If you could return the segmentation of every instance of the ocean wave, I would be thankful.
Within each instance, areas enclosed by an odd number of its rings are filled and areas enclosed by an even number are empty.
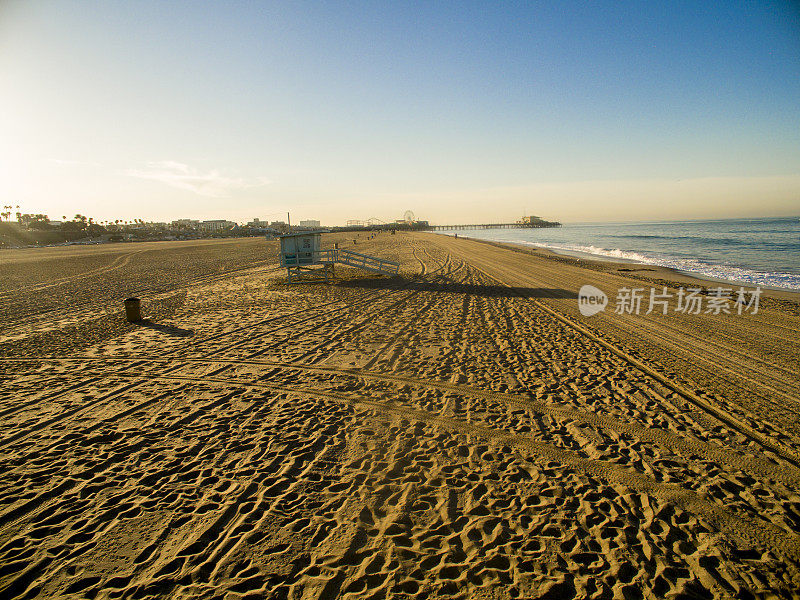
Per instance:
[[[681,236],[668,236],[645,234],[627,234],[623,235],[607,235],[606,238],[615,239],[645,240],[649,239],[656,240],[667,240],[668,242],[681,241],[685,241],[690,243],[703,244],[713,246],[738,246],[749,247],[755,249],[760,249],[764,247],[769,247],[782,250],[796,250],[800,249],[800,243],[789,243],[781,241],[775,241],[760,238],[756,239],[739,239],[723,237]],[[773,235],[781,232],[769,232]]]
[[[719,279],[754,286],[775,287],[794,290],[800,290],[800,275],[782,272],[761,272],[741,267],[711,264],[695,259],[650,255],[639,252],[623,250],[618,248],[611,249],[589,245],[549,243],[518,240],[516,243],[546,248],[558,252],[571,252],[617,259],[651,265],[672,268],[677,270],[696,274],[714,279]]]
[[[668,236],[645,234],[628,234],[626,235],[609,235],[608,237],[612,238],[631,239],[676,239],[675,236]]]

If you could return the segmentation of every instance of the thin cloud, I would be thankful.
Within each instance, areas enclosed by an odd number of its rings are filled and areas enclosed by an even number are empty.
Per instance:
[[[161,182],[172,187],[189,191],[201,196],[217,198],[227,197],[236,191],[263,186],[272,182],[268,179],[263,177],[246,179],[225,176],[217,170],[202,172],[185,164],[174,161],[149,162],[144,169],[130,169],[125,172],[127,176]]]
[[[100,163],[93,161],[78,160],[70,159],[66,159],[52,158],[48,160],[52,163],[63,166],[89,166],[96,167],[100,166]]]

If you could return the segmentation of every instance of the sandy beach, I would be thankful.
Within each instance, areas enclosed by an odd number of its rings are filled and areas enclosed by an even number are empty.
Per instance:
[[[548,598],[800,598],[800,295],[764,290],[757,312],[685,313],[615,314],[613,304],[619,289],[710,288],[718,285],[661,268],[586,260],[442,235],[401,233],[323,235],[323,247],[340,246],[401,262],[400,276],[392,278],[337,266],[334,282],[286,285],[276,242],[257,238],[62,247],[0,252],[0,598],[294,598]],[[610,296],[607,310],[589,318],[579,313],[578,290],[592,284]],[[126,323],[121,302],[128,296],[141,297],[144,322]]]

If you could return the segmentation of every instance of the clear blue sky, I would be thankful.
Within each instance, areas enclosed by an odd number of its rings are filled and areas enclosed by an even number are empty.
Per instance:
[[[398,219],[407,208],[435,223],[517,219],[524,212],[565,221],[659,219],[800,214],[800,5],[796,2],[521,2],[332,3],[7,1],[0,3],[0,199],[27,212],[45,212],[55,219],[80,212],[100,219],[263,218],[292,210],[293,219],[316,218],[333,225],[352,218]]]

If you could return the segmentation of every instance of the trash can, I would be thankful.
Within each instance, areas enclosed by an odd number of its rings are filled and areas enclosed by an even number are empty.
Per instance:
[[[129,322],[137,322],[142,320],[140,308],[140,299],[136,298],[127,298],[124,302],[126,317]]]

